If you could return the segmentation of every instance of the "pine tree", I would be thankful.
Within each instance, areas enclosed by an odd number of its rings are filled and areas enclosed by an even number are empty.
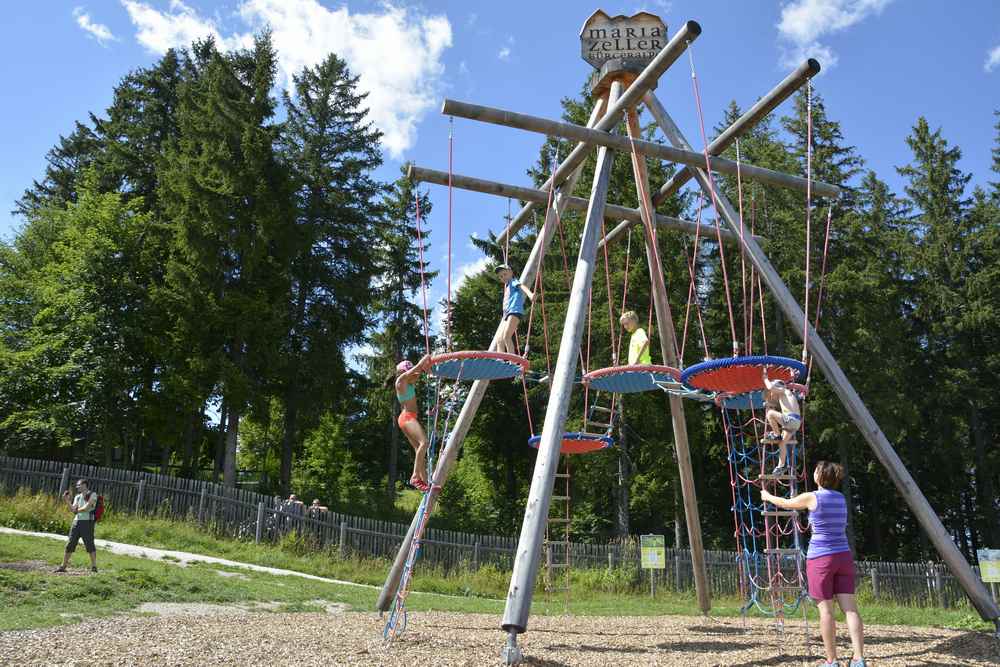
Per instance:
[[[94,163],[103,150],[103,141],[89,126],[77,121],[73,131],[67,136],[60,136],[59,143],[45,154],[46,164],[45,175],[42,181],[34,181],[32,187],[28,189],[16,203],[14,213],[26,218],[34,212],[47,207],[62,208],[65,204],[77,201],[78,182],[86,168]]]
[[[277,63],[268,33],[257,37],[253,49],[222,56],[210,39],[194,45],[195,76],[181,84],[178,111],[179,140],[171,143],[166,155],[160,195],[175,232],[167,273],[168,301],[177,323],[173,336],[190,350],[197,366],[212,372],[224,401],[227,418],[223,473],[224,483],[232,487],[236,480],[236,447],[239,423],[254,398],[264,399],[266,392],[260,390],[275,367],[274,353],[281,347],[285,297],[289,291],[288,269],[295,230],[291,213],[288,177],[274,150],[278,129],[271,121],[276,105],[271,95]]]
[[[395,498],[399,454],[402,442],[396,423],[400,408],[391,387],[387,388],[383,380],[393,375],[397,363],[404,359],[417,360],[433,342],[428,339],[432,306],[429,302],[426,323],[423,301],[437,272],[429,271],[426,259],[430,246],[427,240],[431,207],[428,194],[419,192],[415,184],[406,174],[409,165],[403,165],[401,176],[391,186],[384,200],[385,218],[381,221],[376,268],[381,279],[375,285],[374,318],[379,329],[372,337],[375,354],[368,358],[368,373],[372,388],[369,397],[371,414],[388,427],[388,470],[386,492],[390,498]],[[417,210],[419,201],[421,231],[417,227]]]
[[[293,453],[301,439],[302,419],[314,424],[322,411],[344,399],[345,371],[344,346],[359,342],[366,327],[365,315],[372,298],[370,284],[375,273],[373,248],[381,213],[376,198],[381,188],[371,174],[381,163],[379,144],[381,134],[372,124],[365,106],[365,95],[357,92],[357,79],[337,55],[331,55],[319,65],[304,69],[293,78],[293,94],[284,93],[284,107],[288,115],[281,134],[281,157],[292,176],[296,218],[290,274],[290,290],[286,296],[279,387],[284,403],[284,432],[281,451],[280,486],[286,492],[292,476]]]

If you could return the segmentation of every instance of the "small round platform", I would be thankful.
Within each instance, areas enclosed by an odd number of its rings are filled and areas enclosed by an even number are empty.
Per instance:
[[[722,408],[733,410],[739,410],[762,409],[765,403],[762,390],[756,390],[746,393],[733,395],[727,394],[721,394],[717,396],[717,402]]]
[[[586,374],[583,378],[583,382],[594,389],[616,393],[636,393],[657,390],[659,387],[657,383],[674,382],[679,381],[680,373],[677,369],[668,366],[652,365],[627,365],[596,370]]]
[[[561,454],[582,454],[609,448],[613,446],[614,442],[610,436],[599,434],[572,432],[568,432],[563,435],[560,450]],[[537,449],[541,439],[541,435],[536,435],[529,438],[528,442],[530,446]]]
[[[430,374],[443,378],[461,380],[494,380],[515,378],[526,370],[529,365],[528,360],[515,354],[487,351],[459,351],[432,356]]]
[[[805,375],[807,370],[804,364],[794,359],[767,355],[736,357],[706,361],[687,368],[681,373],[681,381],[690,388],[733,394],[741,394],[764,389],[762,372],[765,367],[771,380],[781,379],[787,382],[793,382]]]

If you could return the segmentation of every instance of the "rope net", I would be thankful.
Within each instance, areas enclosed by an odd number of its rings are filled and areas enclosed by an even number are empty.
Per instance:
[[[765,488],[775,495],[791,497],[797,494],[805,479],[800,455],[802,444],[788,444],[788,474],[770,475],[778,459],[778,446],[759,444],[765,428],[764,415],[751,401],[728,402],[721,400],[721,411],[726,440],[739,573],[740,590],[744,602],[740,613],[745,614],[754,608],[782,623],[785,615],[795,612],[807,596],[802,531],[796,512],[779,510],[772,505],[763,503],[760,498],[760,489]]]

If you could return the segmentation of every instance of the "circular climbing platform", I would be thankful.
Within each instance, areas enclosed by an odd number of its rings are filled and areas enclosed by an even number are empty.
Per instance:
[[[575,432],[568,432],[563,435],[560,450],[560,454],[582,454],[609,448],[614,445],[613,438],[607,435]],[[530,446],[537,449],[541,440],[542,435],[536,435],[529,438],[528,442]]]
[[[742,356],[707,361],[686,368],[681,374],[681,380],[688,388],[733,394],[742,394],[764,389],[763,378],[763,371],[765,367],[771,380],[782,380],[789,383],[794,382],[805,375],[807,370],[805,364],[790,358],[766,355]]]
[[[514,354],[489,351],[459,351],[432,356],[430,374],[438,377],[459,380],[489,380],[510,379],[518,376],[528,369],[529,363],[527,359]]]
[[[617,393],[636,393],[656,390],[660,388],[660,383],[673,383],[679,381],[680,371],[672,367],[659,365],[628,365],[606,368],[592,371],[583,376],[583,382],[590,385],[592,389]]]

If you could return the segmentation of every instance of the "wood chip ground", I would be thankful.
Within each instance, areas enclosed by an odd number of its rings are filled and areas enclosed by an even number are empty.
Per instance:
[[[112,617],[51,629],[0,633],[0,665],[95,665],[150,666],[209,665],[216,667],[243,665],[296,666],[325,665],[379,665],[409,667],[448,665],[474,666],[497,665],[504,639],[496,616],[429,612],[412,612],[406,633],[387,649],[380,640],[381,622],[374,614],[350,612],[332,615],[316,613],[261,613],[233,616]],[[790,623],[782,637],[764,620],[750,620],[746,632],[739,619],[673,617],[535,617],[520,641],[528,665],[547,666],[659,665],[753,667],[780,665],[819,665],[821,646],[814,622],[807,642],[801,620]],[[983,666],[1000,664],[1000,643],[988,634],[926,628],[875,626],[867,628],[869,664],[873,666]],[[847,650],[846,635],[841,627],[841,649]]]

